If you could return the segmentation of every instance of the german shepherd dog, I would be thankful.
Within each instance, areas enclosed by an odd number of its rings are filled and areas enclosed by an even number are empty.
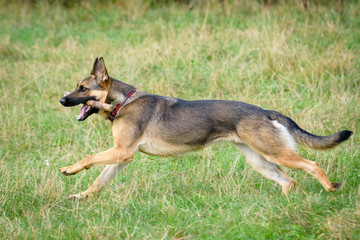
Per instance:
[[[206,100],[186,101],[181,99],[154,95],[141,91],[135,91],[135,87],[117,80],[108,75],[103,58],[96,58],[91,73],[78,84],[75,90],[61,99],[60,103],[67,107],[83,104],[77,121],[83,121],[95,112],[112,120],[112,133],[115,145],[109,150],[89,156],[70,166],[59,169],[63,175],[72,175],[96,165],[107,165],[103,171],[91,186],[84,192],[69,197],[75,199],[84,199],[99,192],[119,171],[132,161],[134,153],[138,150],[147,154],[159,156],[172,156],[187,152],[201,149],[215,141],[229,141],[236,145],[245,156],[246,160],[252,167],[266,178],[273,180],[282,187],[282,193],[286,194],[295,187],[296,181],[286,174],[279,166],[283,166],[294,169],[301,169],[316,178],[327,191],[334,191],[340,188],[339,183],[329,181],[328,177],[316,162],[305,159],[295,152],[296,144],[300,144],[315,149],[328,149],[336,146],[350,137],[353,132],[346,130],[327,136],[320,136],[314,135],[302,129],[291,119],[275,111],[267,110],[243,102],[215,100]],[[91,107],[85,104],[90,100],[106,104],[116,102],[117,110],[111,112]]]

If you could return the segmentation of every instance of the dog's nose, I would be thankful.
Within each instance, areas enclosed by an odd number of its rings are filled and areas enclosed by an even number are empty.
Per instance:
[[[65,105],[67,101],[67,98],[63,97],[65,98],[60,99],[60,101],[59,102],[63,105]]]

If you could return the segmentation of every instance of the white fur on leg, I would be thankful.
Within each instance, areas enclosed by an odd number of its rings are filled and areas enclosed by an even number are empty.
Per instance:
[[[90,194],[95,194],[99,192],[104,186],[116,176],[118,172],[122,169],[128,164],[131,162],[122,162],[118,164],[115,164],[107,165],[99,176],[92,185],[86,191],[81,193],[68,196],[69,199],[80,200],[86,199]]]
[[[100,188],[102,188],[117,175],[117,173],[130,163],[128,162],[122,162],[118,164],[113,164],[106,166],[106,167],[103,171],[100,176],[101,177],[99,185],[100,185]]]
[[[283,193],[287,193],[293,186],[295,182],[280,169],[279,166],[274,163],[267,161],[267,160],[244,144],[239,144],[237,145],[244,155],[245,155],[247,163],[255,169],[255,170],[268,179],[275,181],[280,185],[281,185],[283,189]]]

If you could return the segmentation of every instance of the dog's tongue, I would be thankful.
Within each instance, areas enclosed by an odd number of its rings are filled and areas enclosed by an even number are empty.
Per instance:
[[[78,120],[84,117],[87,109],[90,107],[86,105],[83,105],[80,110],[80,112],[78,116],[77,117]]]

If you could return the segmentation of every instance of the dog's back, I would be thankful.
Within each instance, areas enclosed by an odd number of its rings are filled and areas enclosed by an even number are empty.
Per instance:
[[[144,134],[150,133],[152,138],[159,138],[163,141],[173,145],[188,145],[193,146],[195,150],[216,140],[230,140],[234,142],[241,142],[246,143],[249,138],[255,138],[261,132],[267,131],[272,133],[268,137],[267,141],[271,141],[279,135],[284,135],[284,131],[288,131],[294,142],[317,149],[324,149],[334,147],[351,136],[351,132],[346,130],[330,136],[319,136],[311,134],[302,129],[291,119],[275,111],[269,111],[253,105],[242,102],[217,100],[203,100],[187,101],[175,98],[146,94],[137,100],[136,108],[141,107],[135,111],[143,113],[138,120],[143,128]],[[281,136],[286,141],[291,141],[287,136],[286,140]],[[126,109],[124,109],[124,114],[127,114]],[[131,110],[131,104],[127,107]],[[144,120],[148,121],[146,124]]]

